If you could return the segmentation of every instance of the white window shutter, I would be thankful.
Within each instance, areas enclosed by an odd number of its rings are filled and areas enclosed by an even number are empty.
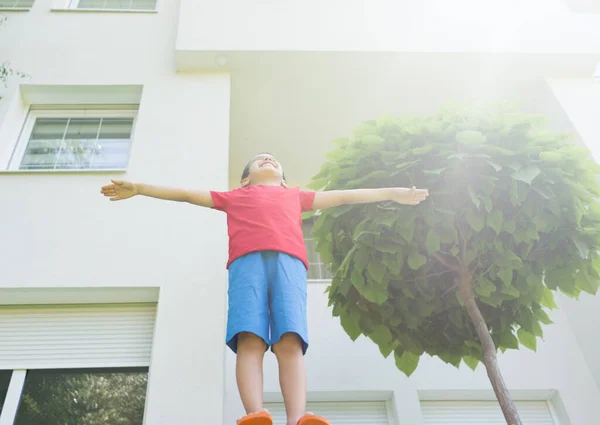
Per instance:
[[[422,412],[425,425],[507,425],[497,401],[421,401]],[[519,412],[523,425],[559,425],[554,420],[549,406],[546,401],[514,401]]]
[[[388,417],[386,405],[386,401],[378,401],[370,402],[307,402],[307,410],[317,415],[322,416],[329,420],[333,425],[389,425],[390,421]],[[285,408],[283,403],[265,403],[265,408],[269,409],[274,418],[274,425],[286,425],[286,419]]]
[[[152,305],[113,305],[111,306],[54,306],[0,307],[0,369],[36,369],[112,367],[144,367],[149,365],[155,319],[156,307]]]

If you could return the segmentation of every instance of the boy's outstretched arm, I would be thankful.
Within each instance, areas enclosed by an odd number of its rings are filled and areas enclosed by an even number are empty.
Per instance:
[[[112,201],[116,201],[130,198],[137,195],[141,195],[159,199],[180,202],[186,202],[193,204],[210,208],[214,206],[213,200],[209,190],[198,190],[194,191],[183,189],[157,186],[141,183],[132,183],[127,181],[111,180],[112,184],[101,187],[101,193]]]
[[[324,209],[341,205],[350,204],[370,203],[384,201],[394,201],[402,204],[411,205],[416,205],[425,200],[429,194],[427,189],[405,188],[397,188],[362,189],[344,190],[334,190],[330,191],[316,192],[313,204],[313,210]]]

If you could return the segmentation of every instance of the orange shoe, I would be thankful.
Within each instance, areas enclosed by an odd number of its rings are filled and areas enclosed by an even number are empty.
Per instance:
[[[307,414],[301,418],[298,422],[298,425],[332,425],[329,421],[322,417],[316,416],[312,414]]]
[[[271,414],[266,410],[260,412],[248,415],[238,420],[237,423],[239,425],[273,425],[273,420]]]

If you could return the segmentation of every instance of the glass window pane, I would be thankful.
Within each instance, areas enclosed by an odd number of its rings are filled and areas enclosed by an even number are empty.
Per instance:
[[[20,169],[53,169],[56,159],[58,153],[69,121],[67,118],[38,118],[35,123],[27,148],[20,165]]]
[[[147,369],[133,369],[59,370],[29,370],[24,383],[23,393],[16,420],[14,425],[142,425],[147,382]]]
[[[324,265],[316,249],[316,243],[313,239],[311,232],[314,223],[312,219],[304,220],[302,227],[309,265],[309,269],[306,277],[310,280],[332,279],[332,275],[325,264]]]
[[[1,414],[2,410],[7,393],[10,381],[12,375],[12,371],[10,370],[0,370],[0,412]]]
[[[95,147],[101,121],[101,118],[74,118],[69,121],[65,137],[59,152],[56,157],[55,169],[86,169],[90,168],[90,161],[94,154]]]
[[[134,118],[37,118],[24,155],[20,165],[20,169],[42,169],[53,170],[70,169],[74,170],[93,169],[121,169],[127,167]]]
[[[133,129],[133,118],[105,118],[102,123],[99,135],[95,153],[92,163],[92,168],[97,169],[112,169],[125,168],[128,162],[132,129]]]
[[[34,0],[0,0],[0,7],[5,8],[29,8],[33,6]]]

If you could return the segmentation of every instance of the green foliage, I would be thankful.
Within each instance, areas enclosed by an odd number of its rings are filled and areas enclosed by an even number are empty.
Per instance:
[[[456,292],[456,273],[443,263],[455,265],[471,272],[475,297],[496,346],[502,350],[519,348],[519,343],[535,351],[537,338],[542,338],[542,325],[551,323],[545,309],[556,308],[553,292],[559,290],[571,297],[577,297],[582,291],[595,294],[600,281],[600,205],[597,201],[600,191],[597,175],[600,167],[591,160],[587,150],[570,142],[568,136],[547,131],[540,118],[500,108],[493,110],[472,110],[447,107],[434,116],[385,117],[364,123],[354,130],[352,138],[335,140],[336,149],[327,154],[327,161],[309,186],[317,190],[416,186],[429,189],[430,197],[418,206],[404,206],[391,202],[343,206],[323,211],[313,229],[318,251],[335,274],[329,291],[330,306],[353,341],[362,334],[371,338],[387,358],[393,351],[397,366],[407,374],[415,370],[420,355],[428,353],[458,367],[462,361],[473,369],[482,359],[482,346]]]
[[[147,381],[147,372],[121,372],[117,373],[99,372],[89,373],[57,371],[34,371],[28,372],[15,425],[104,425],[108,424],[123,425],[142,425]]]

